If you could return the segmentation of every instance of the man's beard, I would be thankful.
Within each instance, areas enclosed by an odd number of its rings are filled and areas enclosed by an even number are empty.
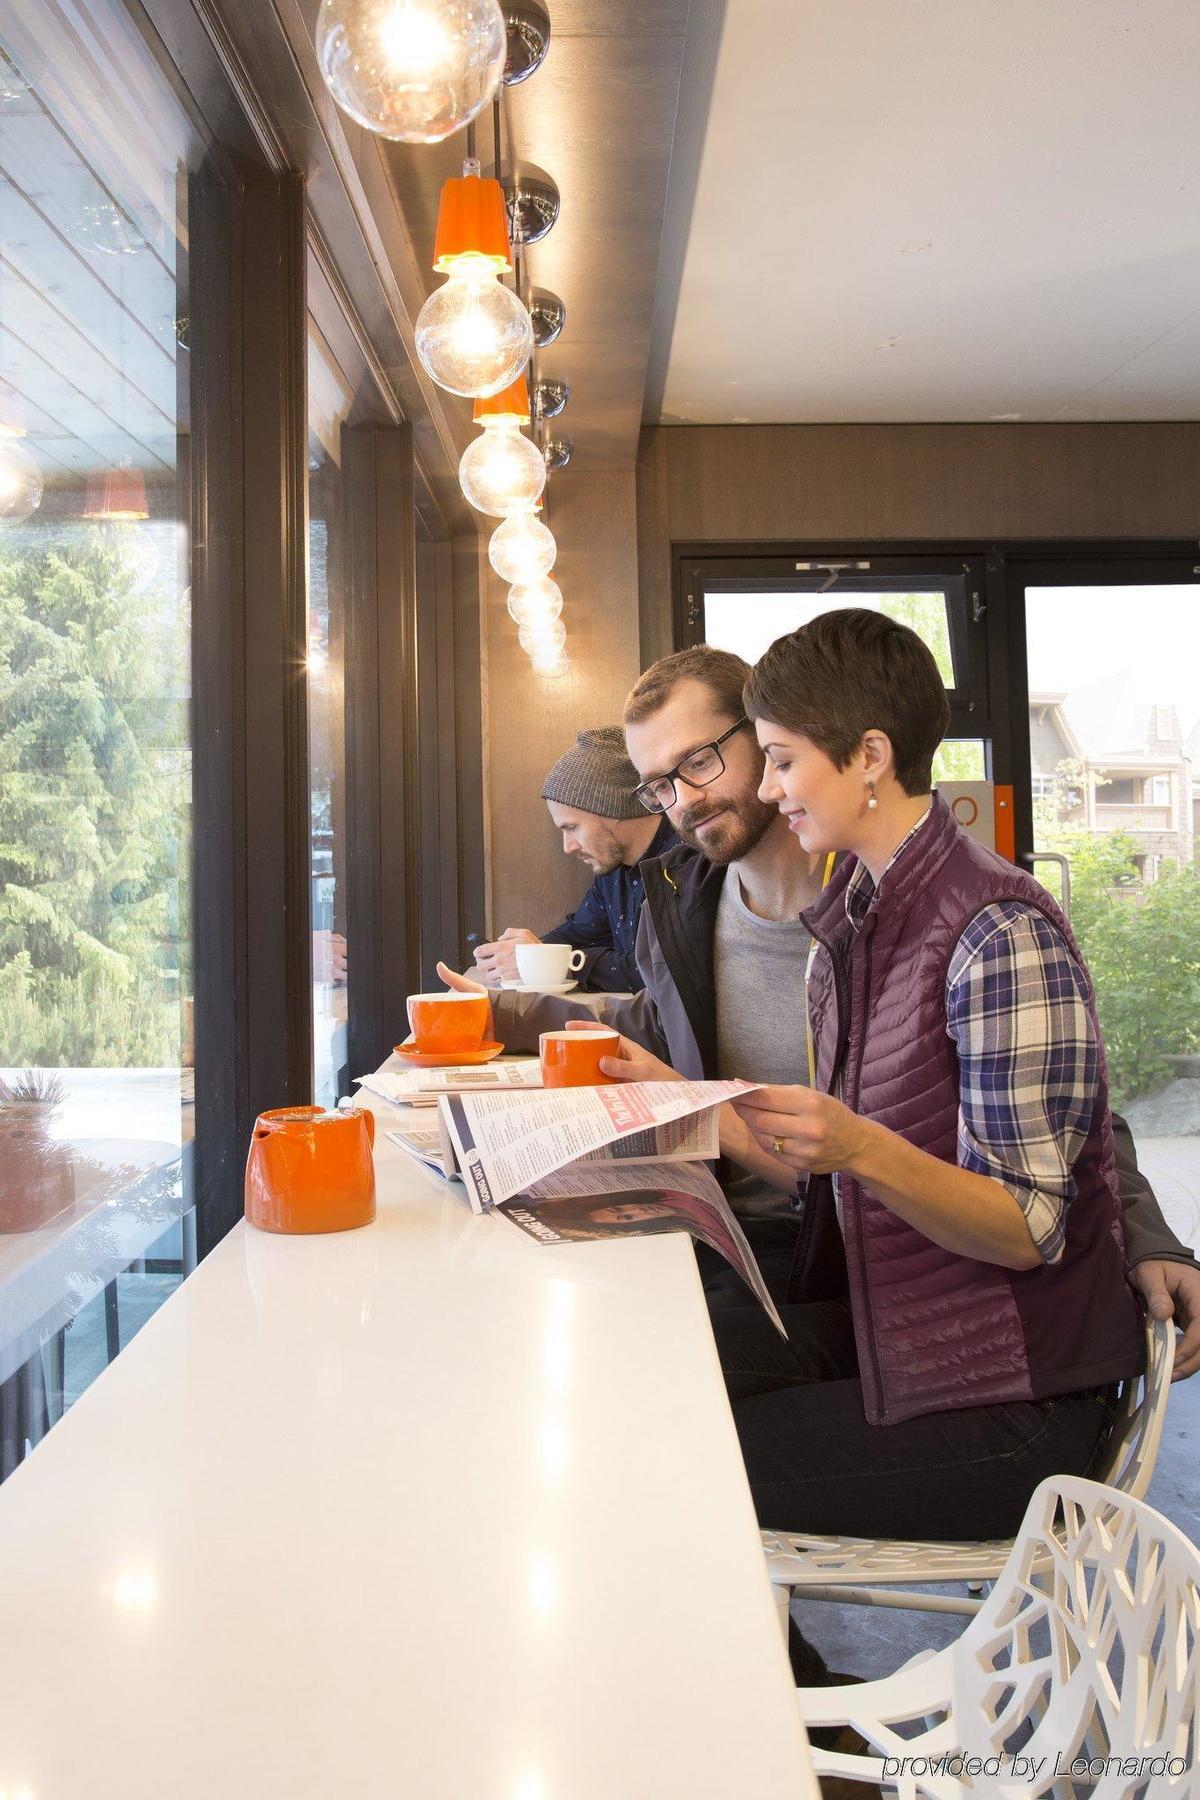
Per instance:
[[[676,833],[684,843],[697,850],[716,866],[723,867],[742,860],[757,846],[778,814],[777,808],[759,801],[756,794],[750,793],[724,803],[725,808],[714,828],[701,837],[695,828],[720,809],[700,798],[675,824]]]

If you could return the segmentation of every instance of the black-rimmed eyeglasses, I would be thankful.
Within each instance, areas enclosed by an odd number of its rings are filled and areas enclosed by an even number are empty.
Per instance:
[[[638,800],[648,812],[664,813],[677,802],[677,781],[682,779],[687,786],[698,789],[711,784],[725,769],[726,765],[720,748],[730,737],[749,724],[749,719],[742,717],[717,739],[693,750],[672,770],[646,780],[634,790]]]

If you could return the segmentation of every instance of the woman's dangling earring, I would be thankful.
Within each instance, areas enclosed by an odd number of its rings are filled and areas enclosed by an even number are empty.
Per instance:
[[[878,802],[875,790],[875,783],[872,781],[868,781],[867,786],[869,790],[869,797],[867,801],[867,806],[868,810],[876,810],[878,806]]]

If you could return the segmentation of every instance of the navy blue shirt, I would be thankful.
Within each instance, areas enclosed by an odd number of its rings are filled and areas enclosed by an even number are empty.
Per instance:
[[[644,898],[644,886],[639,867],[621,865],[609,873],[597,876],[577,909],[553,929],[542,934],[542,942],[568,944],[587,951],[587,959],[577,978],[581,989],[596,991],[637,992],[645,985],[636,965],[635,948],[640,911]],[[674,847],[679,840],[665,815],[646,853],[646,859],[657,857]]]

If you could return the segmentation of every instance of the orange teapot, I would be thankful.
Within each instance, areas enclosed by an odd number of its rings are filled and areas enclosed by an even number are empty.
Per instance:
[[[253,1131],[245,1176],[245,1214],[247,1221],[262,1230],[282,1233],[323,1233],[355,1228],[371,1222],[376,1214],[373,1150],[375,1121],[370,1111],[358,1108],[330,1111],[315,1105],[270,1110],[259,1115]]]

